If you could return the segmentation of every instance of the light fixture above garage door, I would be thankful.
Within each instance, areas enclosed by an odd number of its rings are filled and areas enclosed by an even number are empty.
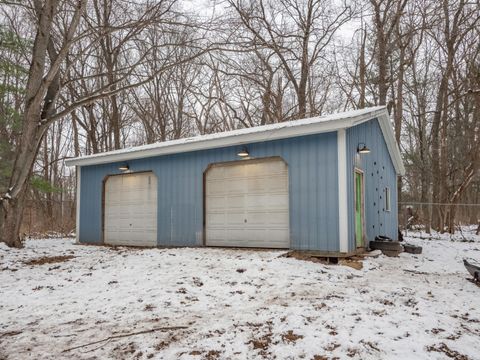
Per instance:
[[[245,146],[236,154],[240,157],[248,157],[249,155],[249,154],[248,150],[246,146]]]
[[[129,169],[129,165],[126,163],[121,164],[118,168],[121,171],[128,171]]]

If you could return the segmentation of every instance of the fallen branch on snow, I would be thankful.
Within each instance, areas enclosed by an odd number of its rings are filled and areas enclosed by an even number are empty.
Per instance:
[[[433,273],[429,273],[421,271],[412,270],[408,269],[403,269],[404,272],[407,272],[412,273],[418,275],[430,275]]]
[[[61,352],[63,353],[68,352],[77,349],[101,343],[101,342],[110,341],[114,339],[127,337],[132,336],[160,331],[165,331],[185,329],[189,327],[185,326],[175,326],[173,327],[163,327],[144,330],[136,332],[129,333],[109,336],[109,337],[99,340],[85,344],[66,349]]]
[[[19,330],[17,331],[11,331],[3,333],[0,333],[0,338],[6,336],[14,336],[22,333],[24,331]]]

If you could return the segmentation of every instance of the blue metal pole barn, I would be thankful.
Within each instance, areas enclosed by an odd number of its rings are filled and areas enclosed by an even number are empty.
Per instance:
[[[288,168],[288,216],[289,248],[336,253],[352,253],[365,246],[378,235],[385,235],[395,239],[397,235],[397,176],[405,173],[386,107],[376,107],[321,117],[293,121],[136,147],[67,160],[67,165],[77,167],[77,242],[89,244],[103,244],[105,237],[105,185],[110,176],[150,172],[156,176],[156,246],[205,246],[205,180],[206,172],[212,165],[222,163],[241,164],[260,159],[282,159]],[[248,149],[248,159],[237,156],[241,149]],[[369,153],[359,152],[359,146],[368,147]]]

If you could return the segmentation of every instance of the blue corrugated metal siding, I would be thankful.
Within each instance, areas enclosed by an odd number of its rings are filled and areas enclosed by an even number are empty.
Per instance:
[[[251,156],[256,158],[280,156],[287,162],[289,173],[289,187],[291,248],[330,251],[338,251],[338,209],[337,136],[335,132],[293,138],[247,144]],[[203,237],[203,173],[209,164],[228,161],[240,160],[236,154],[240,146],[222,148],[133,160],[128,162],[131,171],[152,171],[158,176],[158,246],[194,246],[202,245]],[[86,243],[101,243],[102,200],[103,180],[106,176],[121,173],[118,169],[119,163],[81,167],[81,180],[80,241]]]
[[[364,172],[365,194],[365,223],[367,240],[371,241],[378,235],[384,235],[397,239],[397,175],[377,119],[373,119],[347,130],[347,159],[349,222],[349,242],[350,250],[355,249],[354,185],[354,171],[356,166]],[[391,197],[391,211],[385,211],[385,187],[390,187]],[[368,154],[357,154],[357,145],[363,142],[372,151]]]

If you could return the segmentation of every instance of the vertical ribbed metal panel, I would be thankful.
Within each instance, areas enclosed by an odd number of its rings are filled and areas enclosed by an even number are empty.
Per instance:
[[[351,250],[355,248],[354,181],[354,167],[364,171],[365,193],[365,223],[367,240],[371,241],[378,235],[385,235],[395,239],[397,238],[398,219],[397,214],[397,175],[377,119],[363,123],[347,130],[347,158],[349,221],[349,244]],[[391,211],[385,211],[385,187],[390,187],[391,197]],[[357,145],[363,142],[372,151],[368,154],[357,154]]]
[[[296,249],[332,251],[338,251],[338,187],[337,164],[337,137],[336,132],[327,133],[258,143],[246,144],[252,157],[258,158],[280,156],[287,162],[289,174],[289,188],[291,248]],[[158,176],[158,246],[202,246],[203,222],[203,174],[209,164],[228,161],[241,161],[236,154],[240,146],[228,147],[127,161],[132,172],[152,171]],[[81,194],[80,241],[86,243],[101,243],[102,199],[102,181],[106,176],[121,173],[118,169],[119,163],[82,167]]]

